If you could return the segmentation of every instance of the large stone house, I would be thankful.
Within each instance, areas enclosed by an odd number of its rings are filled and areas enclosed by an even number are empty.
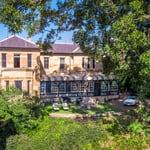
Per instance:
[[[0,87],[2,88],[6,88],[6,86],[13,85],[20,89],[22,91],[26,91],[30,93],[31,94],[38,94],[40,84],[39,80],[36,79],[35,74],[35,70],[37,66],[37,58],[40,57],[40,52],[36,44],[33,43],[27,40],[22,38],[15,35],[13,35],[1,41],[0,42]]]
[[[78,97],[95,97],[106,98],[118,95],[118,87],[117,80],[111,77],[107,77],[102,74],[102,64],[82,52],[78,45],[74,44],[53,44],[51,48],[46,51],[40,50],[36,44],[30,41],[15,35],[14,35],[0,41],[0,88],[5,88],[10,85],[13,85],[17,87],[22,91],[26,91],[32,95],[39,95],[43,99],[51,99],[60,97],[64,96],[68,96],[73,98]]]

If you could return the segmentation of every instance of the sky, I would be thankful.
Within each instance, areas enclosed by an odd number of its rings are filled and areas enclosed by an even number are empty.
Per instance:
[[[72,36],[73,32],[63,32],[60,34],[61,38],[61,39],[56,41],[56,43],[72,43]],[[0,41],[12,35],[13,34],[9,33],[7,28],[2,24],[0,24]],[[22,37],[26,39],[27,39],[28,36],[26,31],[21,32],[23,33],[17,34],[15,34]],[[38,34],[32,37],[32,41],[35,42],[39,39],[40,35],[41,34]]]
[[[56,43],[73,43],[72,39],[73,31],[72,32],[70,31],[68,32],[63,32],[58,36],[61,36],[61,39],[56,41]],[[12,35],[12,34],[8,32],[8,29],[2,24],[0,24],[0,41]],[[26,39],[27,39],[28,36],[26,31],[24,31],[20,34],[15,34],[22,37]],[[35,42],[40,38],[40,34],[38,35],[36,35],[32,37],[32,41]],[[52,4],[51,2],[52,8],[56,8],[57,7],[56,2],[57,4],[57,0],[52,0]]]

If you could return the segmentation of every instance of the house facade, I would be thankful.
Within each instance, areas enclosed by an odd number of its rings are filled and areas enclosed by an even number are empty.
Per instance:
[[[6,89],[5,88],[8,86],[13,85],[11,86],[15,86],[18,88],[22,91],[26,91],[30,94],[32,94],[37,95],[39,90],[40,82],[40,78],[38,81],[35,74],[36,68],[38,66],[37,61],[38,57],[40,57],[40,52],[37,46],[33,43],[27,40],[20,37],[13,35],[15,36],[11,36],[1,41],[0,42],[0,88]]]
[[[118,96],[118,85],[117,81],[114,77],[110,76],[106,76],[102,74],[102,64],[82,52],[78,45],[74,44],[68,44],[64,43],[60,44],[52,44],[52,48],[51,48],[46,51],[40,50],[36,44],[28,40],[22,38],[15,35],[0,41],[0,87],[4,89],[5,88],[10,85],[13,85],[17,87],[22,91],[26,91],[32,95],[39,95],[43,101],[47,101],[58,98],[64,96],[68,96],[72,98],[83,97],[95,97],[103,99]]]

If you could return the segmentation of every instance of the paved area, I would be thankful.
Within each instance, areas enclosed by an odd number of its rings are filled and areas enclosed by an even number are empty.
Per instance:
[[[135,109],[139,106],[124,106],[123,104],[123,100],[125,99],[118,99],[114,100],[110,100],[108,103],[109,104],[116,108],[120,109],[121,110],[126,110]]]
[[[50,115],[49,113],[50,117],[57,118],[67,118],[76,119],[77,116],[81,117],[83,115],[77,114],[79,115],[73,114],[68,114],[54,113],[50,113]]]

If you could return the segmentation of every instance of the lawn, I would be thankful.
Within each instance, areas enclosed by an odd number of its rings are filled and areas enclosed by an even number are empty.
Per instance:
[[[57,110],[57,111],[53,109],[52,105],[48,105],[47,104],[46,109],[49,113],[70,114],[98,114],[112,112],[117,112],[121,111],[113,107],[108,104],[103,104],[105,103],[100,104],[96,104],[94,107],[86,108],[86,109],[80,106],[81,105],[76,105],[71,103],[67,106],[69,106],[69,109],[67,110],[63,110],[63,108],[61,104],[58,104],[59,108],[59,110]]]

